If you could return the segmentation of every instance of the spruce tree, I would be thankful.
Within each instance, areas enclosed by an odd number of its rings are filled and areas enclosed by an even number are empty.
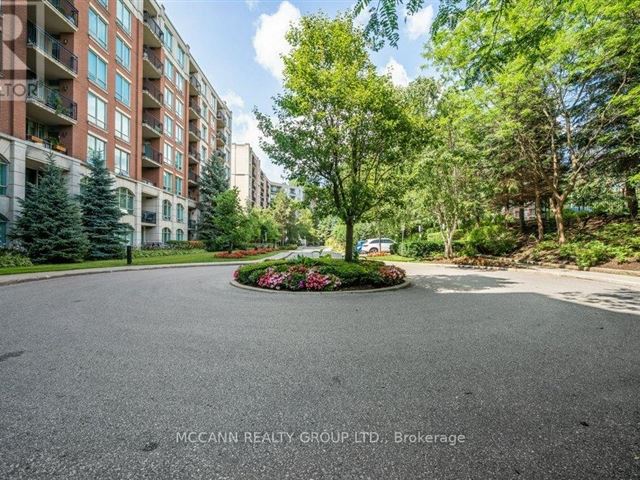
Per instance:
[[[211,225],[213,234],[213,244],[215,249],[225,249],[230,252],[246,240],[248,233],[248,222],[240,204],[239,196],[237,188],[233,188],[222,193],[216,196],[212,213]]]
[[[125,225],[119,222],[122,215],[116,190],[114,189],[115,181],[106,167],[104,160],[99,155],[92,158],[89,166],[90,174],[83,179],[79,200],[83,216],[82,220],[85,233],[89,241],[89,249],[87,258],[94,260],[116,258],[121,258],[124,253],[124,241]]]
[[[197,231],[199,240],[203,241],[206,249],[210,251],[215,250],[215,230],[213,226],[213,217],[216,197],[221,193],[229,190],[229,181],[223,159],[216,155],[212,155],[209,161],[204,164],[201,173],[199,185],[199,191],[200,195],[198,207],[200,214]]]
[[[24,200],[19,200],[23,210],[12,232],[11,237],[19,242],[34,263],[68,263],[82,260],[87,252],[88,248],[88,241],[82,227],[81,211],[77,203],[72,199],[67,190],[66,181],[61,169],[56,166],[51,155],[38,184],[29,187],[30,191]]]

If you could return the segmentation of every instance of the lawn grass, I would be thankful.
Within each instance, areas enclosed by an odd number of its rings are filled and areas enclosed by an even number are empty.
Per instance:
[[[274,255],[279,252],[273,252],[257,255],[245,257],[241,259],[232,259],[218,258],[214,257],[214,252],[208,252],[198,251],[193,253],[176,255],[149,257],[141,257],[133,259],[133,266],[152,265],[165,265],[191,263],[225,263],[241,261],[258,260]],[[5,275],[27,273],[52,272],[81,269],[127,267],[126,259],[89,261],[75,263],[61,264],[46,264],[23,267],[12,267],[0,268],[0,275]]]

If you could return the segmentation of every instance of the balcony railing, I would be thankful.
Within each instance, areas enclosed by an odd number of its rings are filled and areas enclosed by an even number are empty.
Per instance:
[[[197,183],[199,181],[199,177],[195,172],[189,171],[188,174],[188,179]]]
[[[70,0],[45,0],[52,5],[68,19],[72,23],[77,27],[78,25],[78,11]]]
[[[197,226],[197,221],[193,220],[189,220],[188,223],[188,229],[192,230],[196,230]]]
[[[189,149],[188,154],[189,156],[193,158],[197,161],[199,162],[201,161],[201,157],[200,153],[192,149]]]
[[[143,91],[147,92],[159,102],[162,104],[163,102],[163,93],[156,87],[154,83],[149,80],[145,79],[143,81]]]
[[[155,35],[162,41],[164,40],[164,33],[162,29],[155,19],[147,12],[145,11],[143,15],[143,20]]]
[[[142,151],[143,156],[161,165],[163,161],[163,154],[152,147],[148,142],[143,145],[143,153]]]
[[[202,115],[202,111],[201,108],[196,100],[192,98],[190,98],[189,103],[189,107],[195,111],[198,115]]]
[[[45,31],[31,22],[28,23],[27,41],[28,45],[32,45],[39,50],[45,55],[55,60],[73,72],[77,74],[78,68],[78,57],[66,48],[56,39],[51,36]]]
[[[77,104],[73,101],[41,82],[36,81],[28,83],[27,94],[27,99],[35,101],[55,110],[57,114],[65,116],[77,121]]]
[[[143,49],[143,57],[147,60],[157,69],[161,71],[163,68],[163,63],[158,56],[154,53],[152,49],[145,46]]]
[[[195,135],[199,138],[201,138],[200,132],[197,126],[192,122],[190,122],[189,125],[189,132],[193,133]]]
[[[161,121],[147,111],[143,111],[143,123],[147,125],[153,129],[159,131],[161,134],[163,131],[163,125]]]
[[[190,83],[195,87],[197,91],[201,91],[201,84],[194,74],[190,75]]]
[[[141,213],[141,222],[143,223],[156,224],[157,222],[157,214],[156,212],[148,211],[144,211],[144,209]]]

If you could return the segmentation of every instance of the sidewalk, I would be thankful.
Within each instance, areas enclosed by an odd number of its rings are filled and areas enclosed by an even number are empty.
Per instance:
[[[6,275],[0,276],[0,286],[10,285],[35,281],[45,280],[62,277],[88,275],[106,273],[113,273],[144,270],[148,270],[172,268],[215,267],[222,266],[238,266],[248,264],[257,263],[266,260],[273,260],[286,258],[296,251],[282,251],[272,256],[257,260],[225,262],[197,263],[170,264],[160,265],[134,265],[118,267],[94,268],[71,270],[52,272],[41,272]]]

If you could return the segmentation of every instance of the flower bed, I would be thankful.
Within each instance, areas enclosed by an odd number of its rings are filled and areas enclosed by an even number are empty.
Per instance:
[[[327,258],[313,259],[300,257],[294,260],[283,260],[267,261],[256,264],[240,266],[234,273],[234,279],[241,284],[268,289],[295,291],[329,291],[350,289],[379,288],[396,285],[403,283],[405,278],[405,271],[399,268],[375,261],[346,262],[342,260]]]
[[[240,259],[248,256],[252,256],[264,254],[269,253],[276,251],[276,249],[267,247],[260,248],[256,248],[243,250],[237,250],[230,252],[218,252],[214,254],[214,257],[219,258],[236,259]]]

